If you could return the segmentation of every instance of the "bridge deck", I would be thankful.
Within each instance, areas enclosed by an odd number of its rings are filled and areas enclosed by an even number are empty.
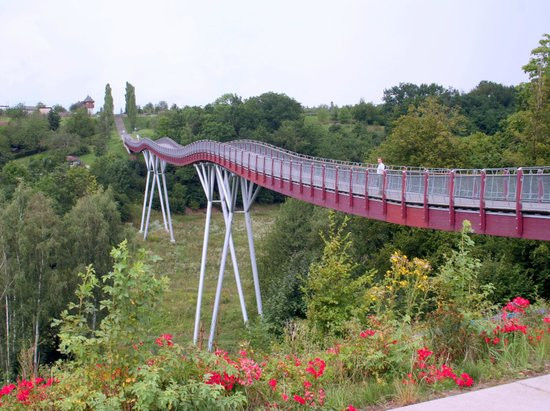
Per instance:
[[[347,213],[404,225],[444,230],[460,230],[464,219],[471,220],[474,232],[493,235],[543,240],[550,240],[550,167],[465,170],[425,169],[410,167],[389,167],[378,175],[375,165],[352,163],[300,155],[264,143],[242,140],[225,143],[203,140],[182,147],[167,137],[154,141],[147,139],[136,140],[125,134],[122,139],[130,152],[150,151],[170,164],[181,166],[198,162],[210,162],[218,164],[243,177],[261,186],[301,200]]]

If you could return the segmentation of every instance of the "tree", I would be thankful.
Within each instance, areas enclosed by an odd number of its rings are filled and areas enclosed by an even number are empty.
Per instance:
[[[443,103],[448,106],[452,106],[452,102],[459,95],[458,91],[451,89],[446,89],[442,86],[434,83],[417,85],[410,83],[402,83],[389,89],[384,90],[383,97],[384,104],[383,109],[386,115],[386,124],[391,126],[391,122],[403,115],[407,114],[410,105],[417,106],[429,97],[437,97]]]
[[[320,208],[316,208],[312,205],[289,198],[281,207],[272,230],[268,234],[264,244],[264,252],[259,261],[259,270],[262,288],[268,297],[264,303],[264,314],[267,321],[274,330],[280,332],[287,321],[297,317],[304,317],[306,309],[303,299],[302,287],[310,265],[319,254],[322,249],[322,244],[318,233],[326,220],[326,211]]]
[[[65,256],[63,264],[70,268],[84,269],[88,264],[93,264],[97,273],[101,275],[107,274],[111,266],[110,250],[122,240],[122,226],[119,213],[113,197],[113,193],[110,189],[105,191],[101,190],[78,199],[75,205],[64,217],[64,231],[63,248]]]
[[[81,137],[86,138],[92,136],[95,132],[95,120],[89,115],[85,107],[80,107],[66,120],[65,125],[65,129],[67,132],[76,134]]]
[[[162,112],[168,110],[168,105],[166,101],[160,101],[156,104],[155,108],[155,112],[160,113],[158,112]],[[176,107],[177,109],[177,106]]]
[[[114,125],[114,112],[113,99],[110,85],[106,83],[105,89],[104,104],[102,110],[100,114],[100,126],[102,133],[104,137],[108,138]]]
[[[532,56],[528,64],[522,68],[529,75],[530,81],[527,88],[528,94],[527,126],[525,130],[525,139],[528,145],[527,156],[528,160],[533,164],[537,164],[546,165],[550,159],[550,47],[550,34],[544,34],[542,39],[539,42],[539,46],[531,51]]]
[[[513,86],[508,87],[500,84],[488,81],[481,81],[475,88],[468,93],[459,97],[459,103],[468,119],[472,122],[476,129],[484,133],[492,135],[501,130],[501,124],[506,117],[515,111],[516,90]]]
[[[307,319],[317,330],[322,335],[327,334],[338,335],[343,331],[346,321],[350,320],[362,302],[362,295],[365,291],[365,286],[371,277],[365,274],[353,280],[353,271],[358,267],[353,262],[350,252],[352,245],[349,232],[344,234],[348,219],[344,219],[343,223],[337,228],[333,211],[329,215],[329,232],[326,238],[321,232],[324,248],[320,261],[313,262],[310,266],[306,283],[303,289],[305,296]]]
[[[352,116],[355,121],[365,123],[370,125],[375,124],[383,124],[384,120],[380,109],[372,103],[366,103],[362,98],[359,103],[352,107]]]
[[[377,151],[377,156],[383,157],[386,163],[398,165],[433,167],[456,167],[461,165],[456,163],[459,155],[457,135],[464,129],[467,120],[454,109],[450,109],[438,103],[437,99],[432,97],[425,100],[418,108],[411,106],[408,113],[397,120],[393,130]]]
[[[50,288],[54,280],[54,274],[52,269],[55,265],[59,244],[59,220],[52,208],[49,200],[40,193],[31,196],[23,218],[23,227],[19,243],[21,253],[22,275],[23,279],[21,283],[27,290],[25,294],[26,300],[20,302],[35,307],[30,309],[33,314],[32,318],[34,339],[33,346],[33,355],[34,375],[38,374],[38,349],[42,328],[49,327],[46,321],[50,318],[47,305],[47,299],[53,297]]]
[[[94,177],[87,168],[79,167],[73,167],[69,168],[66,164],[52,172],[47,174],[38,180],[35,185],[36,189],[45,194],[54,201],[53,206],[58,213],[62,215],[69,211],[75,204],[77,199],[87,194],[97,191],[97,183]]]
[[[17,119],[17,121],[11,122],[6,129],[5,132],[10,141],[10,145],[18,150],[18,155],[26,155],[36,153],[42,149],[41,143],[49,133],[49,125],[47,119],[38,113],[34,113],[26,117]]]
[[[52,109],[53,110],[50,110],[47,117],[49,125],[50,130],[56,131],[59,127],[61,118],[59,113]]]
[[[244,126],[250,129],[255,129],[261,125],[271,132],[279,128],[284,120],[298,120],[303,114],[303,109],[300,103],[284,94],[269,92],[256,97],[251,97],[243,104]]]
[[[125,113],[127,114],[131,130],[133,130],[136,126],[137,110],[135,92],[135,87],[128,82],[126,82],[126,88],[125,99],[126,103],[125,108]]]

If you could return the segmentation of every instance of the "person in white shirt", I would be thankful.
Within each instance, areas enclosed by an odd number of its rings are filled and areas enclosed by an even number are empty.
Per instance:
[[[385,171],[385,166],[383,162],[382,158],[378,158],[377,161],[378,161],[377,174],[383,174],[384,169]]]

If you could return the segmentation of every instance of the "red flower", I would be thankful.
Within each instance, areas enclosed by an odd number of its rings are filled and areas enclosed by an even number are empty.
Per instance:
[[[360,337],[362,338],[366,338],[370,336],[372,336],[377,332],[371,329],[366,329],[360,333]]]
[[[349,405],[346,409],[346,411],[357,411],[357,410],[353,405]]]
[[[17,400],[22,403],[26,403],[28,401],[29,397],[30,389],[26,389],[19,391],[19,392],[16,397],[17,397]]]
[[[281,396],[282,398],[285,402],[288,401],[288,395],[286,393],[282,393]]]
[[[303,405],[305,405],[306,401],[304,398],[298,395],[294,395],[293,397],[294,401],[295,401]]]
[[[473,385],[474,381],[467,373],[463,373],[460,379],[458,378],[455,379],[456,384],[461,387],[469,387]]]
[[[418,350],[417,349],[418,359],[421,361],[423,361],[429,357],[434,353],[426,348],[428,347],[424,347]]]
[[[543,320],[544,322],[549,323],[550,323],[550,317],[545,317]]]
[[[15,388],[16,390],[16,385],[12,384],[11,384],[4,386],[0,391],[0,396],[7,395],[11,393]]]
[[[304,388],[308,389],[313,385],[308,381],[307,380],[303,382],[303,384]]]
[[[319,389],[318,395],[319,393],[319,398],[318,400],[320,405],[323,405],[324,401],[326,397],[326,394],[324,390],[323,389]]]
[[[327,353],[334,354],[339,354],[340,352],[340,344],[337,344],[333,347],[331,347],[327,349]]]
[[[275,379],[271,379],[268,383],[272,388],[273,391],[277,390],[276,389],[277,384],[277,380]]]
[[[163,334],[155,340],[155,345],[156,343],[159,347],[163,347],[164,345],[165,342],[167,346],[173,346],[173,342],[171,341],[173,337],[171,334]]]
[[[326,364],[323,360],[319,358],[316,358],[312,361],[308,361],[308,366],[305,371],[311,374],[316,378],[317,378],[323,375]]]

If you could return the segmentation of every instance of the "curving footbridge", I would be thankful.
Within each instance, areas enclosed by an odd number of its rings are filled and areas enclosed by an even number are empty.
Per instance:
[[[550,167],[531,167],[475,170],[471,169],[425,169],[413,167],[387,167],[382,174],[378,174],[376,165],[352,163],[306,156],[284,150],[261,142],[242,140],[225,143],[205,140],[195,142],[183,147],[166,137],[155,141],[147,139],[136,140],[127,136],[124,141],[127,148],[132,152],[148,151],[163,161],[178,166],[205,162],[218,165],[234,174],[258,185],[291,197],[317,205],[368,218],[404,225],[442,230],[460,230],[464,219],[470,220],[475,233],[540,240],[550,240]]]
[[[154,192],[158,191],[165,227],[174,242],[164,171],[167,164],[182,166],[194,164],[207,198],[207,209],[194,334],[193,341],[197,343],[212,204],[219,203],[223,212],[226,228],[208,347],[212,349],[227,256],[230,251],[244,322],[248,319],[231,232],[232,221],[235,214],[237,194],[240,188],[247,230],[258,313],[262,315],[262,304],[255,258],[251,221],[249,212],[260,186],[300,200],[346,213],[402,225],[452,231],[460,231],[464,220],[469,220],[475,233],[538,240],[550,241],[550,167],[533,167],[490,169],[431,169],[389,166],[379,173],[376,165],[346,162],[297,154],[262,142],[242,140],[223,143],[215,141],[201,140],[183,147],[167,137],[156,140],[133,138],[122,130],[121,119],[116,119],[123,142],[129,153],[143,153],[148,171],[140,230],[146,238]]]

